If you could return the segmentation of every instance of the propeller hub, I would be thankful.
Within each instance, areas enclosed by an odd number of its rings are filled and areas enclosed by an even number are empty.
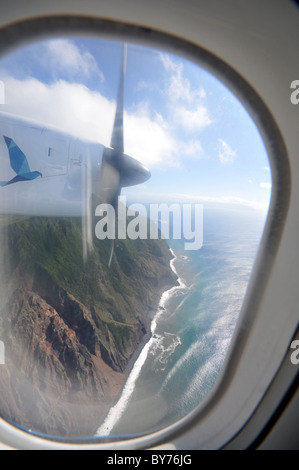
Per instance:
[[[123,153],[120,153],[114,149],[110,148],[105,148],[103,156],[103,161],[109,164],[119,172],[120,178],[120,183],[121,187],[127,187],[136,185],[141,184],[147,181],[151,176],[151,174],[147,167],[140,162],[133,158]]]

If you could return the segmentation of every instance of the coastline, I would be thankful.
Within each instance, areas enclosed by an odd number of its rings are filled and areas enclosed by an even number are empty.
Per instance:
[[[174,264],[178,257],[169,246],[169,250],[172,256],[170,260],[170,267],[176,278],[176,282],[174,286],[161,289],[155,306],[149,310],[152,314],[148,315],[147,331],[134,352],[129,361],[124,373],[125,378],[124,383],[120,391],[117,395],[112,406],[108,410],[105,418],[95,432],[95,436],[105,436],[109,435],[114,427],[121,417],[130,399],[135,387],[135,384],[139,376],[141,370],[148,356],[149,351],[155,339],[155,332],[157,325],[157,321],[161,315],[166,311],[165,306],[168,301],[176,291],[187,287],[177,272]]]

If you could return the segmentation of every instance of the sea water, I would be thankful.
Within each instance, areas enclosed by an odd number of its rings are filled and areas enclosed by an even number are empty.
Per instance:
[[[151,432],[172,424],[192,411],[211,391],[220,372],[232,339],[262,234],[266,216],[253,211],[216,211],[211,209],[204,212],[204,245],[199,251],[184,251],[184,240],[168,240],[169,246],[174,256],[171,266],[178,276],[179,284],[162,295],[156,315],[151,326],[152,336],[141,352],[124,386],[119,398],[97,431],[97,436],[110,435],[136,435]]]

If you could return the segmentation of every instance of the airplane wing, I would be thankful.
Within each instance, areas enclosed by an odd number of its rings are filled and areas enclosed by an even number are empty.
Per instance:
[[[140,184],[150,179],[150,172],[144,165],[124,153],[124,95],[126,68],[127,46],[124,46],[118,86],[116,108],[110,146],[106,147],[100,144],[81,141],[71,136],[67,136],[61,132],[41,126],[15,116],[6,117],[1,113],[0,120],[0,178],[7,181],[0,182],[0,213],[25,215],[50,216],[87,216],[87,224],[86,233],[92,234],[96,206],[102,203],[109,203],[117,210],[118,198],[123,187]],[[114,247],[114,240],[111,249],[111,261]],[[89,235],[89,245],[91,245],[91,235]],[[4,141],[1,145],[1,133]],[[80,152],[77,156],[77,150],[80,146]]]

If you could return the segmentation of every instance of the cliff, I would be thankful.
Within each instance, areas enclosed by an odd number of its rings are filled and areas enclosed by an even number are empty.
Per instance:
[[[0,262],[2,269],[0,304],[0,338],[5,344],[6,365],[0,367],[0,410],[4,418],[35,432],[59,436],[90,436],[97,428],[107,410],[120,390],[125,378],[125,371],[131,357],[148,332],[151,318],[155,311],[162,290],[176,282],[169,265],[171,256],[164,240],[120,240],[116,242],[115,253],[111,267],[107,268],[111,242],[96,240],[91,255],[84,262],[82,254],[81,219],[65,219],[33,218],[21,220],[2,226],[1,233],[2,258]]]

